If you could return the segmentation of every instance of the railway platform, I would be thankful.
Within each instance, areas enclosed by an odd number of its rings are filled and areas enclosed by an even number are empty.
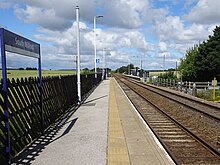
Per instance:
[[[67,114],[63,121],[49,130],[45,135],[38,139],[19,156],[14,160],[12,164],[54,165],[59,165],[63,164],[68,165],[106,165],[104,164],[113,165],[167,165],[174,164],[171,159],[142,119],[114,79],[112,78],[102,81],[101,83],[76,111]]]

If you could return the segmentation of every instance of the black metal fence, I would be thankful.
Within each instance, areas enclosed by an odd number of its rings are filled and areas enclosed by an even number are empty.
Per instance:
[[[75,74],[70,76],[48,77],[43,77],[43,120],[42,120],[40,108],[40,96],[38,78],[13,79],[7,81],[8,85],[8,108],[10,119],[9,117],[10,135],[11,153],[11,157],[13,157],[22,150],[35,139],[41,135],[43,131],[49,127],[52,124],[64,113],[72,106],[77,103],[77,78]],[[6,140],[5,133],[5,120],[3,98],[2,85],[1,83],[0,98],[0,154],[0,165],[5,164],[5,145]],[[90,74],[86,75],[81,75],[81,89],[82,97],[84,97],[95,85],[101,81],[101,75],[98,75],[96,82],[94,78],[94,74]]]

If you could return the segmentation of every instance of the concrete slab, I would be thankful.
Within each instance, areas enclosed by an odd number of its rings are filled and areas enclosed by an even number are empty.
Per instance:
[[[109,91],[109,80],[103,81],[79,108],[65,123],[63,127],[51,138],[47,139],[47,144],[44,144],[40,141],[37,145],[43,145],[39,151],[35,147],[31,154],[26,154],[26,157],[21,158],[17,161],[20,163],[13,163],[16,164],[21,164],[46,165],[59,165],[63,164],[68,165],[103,165],[107,163],[107,143],[108,113]],[[47,138],[46,136],[42,138]]]

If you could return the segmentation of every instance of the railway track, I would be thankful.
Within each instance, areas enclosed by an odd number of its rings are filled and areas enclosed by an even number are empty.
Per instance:
[[[173,159],[176,164],[220,164],[220,145],[218,140],[220,132],[220,108],[217,104],[213,104],[197,99],[193,99],[188,96],[153,86],[147,86],[136,81],[120,76],[115,76],[120,85],[137,109],[152,130]]]

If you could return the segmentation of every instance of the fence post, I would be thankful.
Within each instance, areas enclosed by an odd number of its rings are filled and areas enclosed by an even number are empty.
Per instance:
[[[176,90],[176,82],[177,81],[173,80],[173,89]]]
[[[176,80],[174,80],[174,84],[176,91],[178,87],[178,85],[177,83],[179,82]]]
[[[197,92],[196,85],[194,82],[192,90],[192,94],[193,96],[197,96]]]
[[[210,83],[211,82],[208,82],[208,86],[207,89],[209,89]],[[205,87],[205,89],[206,89],[206,88]]]
[[[189,80],[188,85],[188,89],[190,90],[187,90],[187,93],[190,93],[191,91],[191,82]]]
[[[182,84],[183,82],[181,80],[180,86],[180,90],[182,93]]]
[[[185,88],[184,92],[187,93],[187,80],[185,83]]]
[[[2,29],[0,29],[0,48],[1,48],[0,52],[1,56],[2,72],[2,88],[3,104],[2,109],[3,107],[4,114],[5,134],[5,143],[4,141],[5,149],[5,153],[7,164],[10,164],[11,162],[11,154],[10,133],[9,115],[8,104],[9,104],[8,97],[8,92],[7,73],[7,69],[6,64],[7,66],[6,59],[5,47],[4,38],[4,33]]]

